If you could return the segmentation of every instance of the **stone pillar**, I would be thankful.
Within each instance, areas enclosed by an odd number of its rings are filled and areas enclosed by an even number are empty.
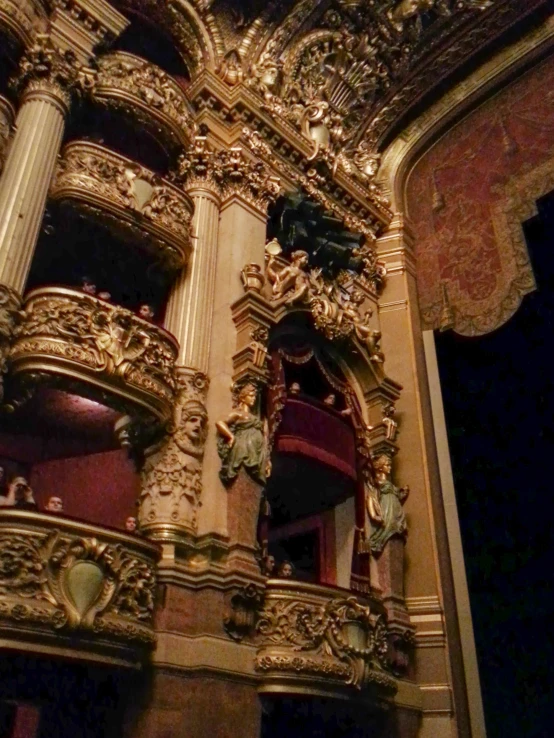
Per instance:
[[[395,460],[397,486],[410,485],[410,495],[404,506],[408,524],[408,534],[405,546],[406,575],[404,590],[407,613],[401,603],[401,592],[393,556],[400,556],[404,547],[401,541],[396,544],[396,553],[391,546],[382,562],[380,575],[389,577],[389,589],[398,592],[383,592],[393,629],[402,624],[408,613],[415,630],[415,679],[422,688],[423,706],[422,735],[446,735],[453,731],[458,735],[469,735],[465,702],[463,674],[460,669],[456,618],[447,549],[441,544],[445,529],[440,490],[424,352],[418,305],[413,241],[409,228],[401,215],[396,215],[388,230],[378,241],[378,257],[387,267],[386,285],[379,302],[379,317],[386,372],[404,387],[396,406],[399,423],[399,453]]]
[[[236,328],[232,319],[231,305],[244,294],[240,273],[245,264],[254,262],[263,266],[266,235],[266,220],[265,207],[255,207],[238,192],[227,197],[223,203],[221,213],[213,319],[213,341],[209,361],[210,390],[208,396],[208,413],[212,423],[227,416],[231,409],[231,387],[233,383],[233,356],[236,351]],[[217,449],[217,436],[210,432],[206,447],[206,463],[204,469],[205,504],[202,510],[200,524],[203,532],[214,532],[228,535],[228,493],[219,478],[220,460]]]
[[[194,203],[193,230],[194,245],[188,266],[181,274],[174,285],[166,311],[165,328],[178,338],[180,349],[177,362],[178,366],[193,367],[207,374],[212,330],[212,318],[214,301],[219,223],[219,211],[220,201],[218,187],[207,179],[203,180],[196,178],[195,183],[186,189]]]
[[[142,530],[152,538],[179,543],[197,534],[198,514],[202,504],[202,462],[207,429],[205,398],[209,380],[207,374],[211,339],[219,223],[220,187],[213,177],[215,154],[207,145],[206,137],[198,136],[191,154],[181,165],[180,182],[194,201],[193,232],[193,248],[189,263],[175,282],[167,307],[164,327],[178,339],[180,348],[177,363],[178,394],[173,419],[161,444],[148,451],[142,475],[143,487],[140,500],[139,519]]]
[[[47,194],[59,151],[70,102],[69,89],[76,79],[77,68],[70,53],[61,53],[47,35],[38,35],[34,44],[22,58],[18,83],[22,92],[13,136],[0,180],[0,298],[4,307],[0,328],[0,364],[3,372],[6,367],[6,352],[14,325],[15,314],[21,302],[21,297],[29,271],[44,212]]]

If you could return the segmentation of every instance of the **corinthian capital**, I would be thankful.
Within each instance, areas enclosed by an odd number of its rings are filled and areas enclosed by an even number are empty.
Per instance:
[[[186,190],[192,190],[198,188],[208,189],[219,195],[221,190],[221,181],[222,177],[221,168],[217,153],[209,144],[205,135],[196,135],[192,145],[179,159],[177,171],[174,176],[175,180]]]
[[[77,61],[75,53],[70,50],[62,50],[53,43],[49,33],[37,33],[31,46],[27,49],[20,62],[19,73],[14,82],[15,90],[34,91],[43,91],[54,95],[68,105],[71,88],[75,86],[79,77],[80,66]]]
[[[258,160],[249,159],[242,148],[234,147],[220,152],[219,157],[220,162],[222,190],[225,198],[235,195],[240,196],[253,205],[265,210],[271,201],[275,200],[280,195],[280,182],[278,177],[273,176],[265,164]]]

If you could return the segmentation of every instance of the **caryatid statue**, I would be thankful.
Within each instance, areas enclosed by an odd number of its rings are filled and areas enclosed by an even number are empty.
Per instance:
[[[173,423],[169,427],[167,436],[162,446],[147,457],[142,474],[142,489],[139,512],[140,528],[147,533],[151,530],[174,530],[184,529],[192,533],[196,532],[198,511],[201,503],[202,483],[202,461],[207,431],[207,413],[202,402],[196,398],[183,400],[177,404]]]

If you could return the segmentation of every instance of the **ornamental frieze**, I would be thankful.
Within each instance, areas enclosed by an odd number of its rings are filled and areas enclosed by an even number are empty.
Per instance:
[[[0,630],[7,622],[12,629],[16,623],[30,632],[37,626],[60,632],[77,631],[86,635],[95,633],[140,645],[153,646],[155,639],[152,629],[156,580],[155,565],[157,553],[150,544],[144,543],[129,545],[128,541],[117,542],[99,537],[99,529],[93,528],[87,532],[85,525],[61,522],[53,530],[51,518],[35,513],[3,512],[0,521]]]
[[[33,291],[27,296],[9,353],[10,372],[24,371],[26,365],[40,355],[43,367],[52,359],[52,372],[60,361],[71,370],[70,374],[74,379],[99,377],[133,397],[144,400],[143,392],[150,399],[151,409],[155,414],[165,416],[173,400],[175,386],[174,365],[178,346],[171,335],[146,320],[142,320],[129,310],[80,292],[64,288],[42,288]]]
[[[92,78],[90,82],[93,99],[109,107],[120,107],[129,114],[139,118],[142,123],[152,126],[154,120],[159,133],[165,132],[173,145],[181,147],[189,142],[196,130],[189,103],[181,86],[168,74],[150,62],[125,52],[116,52],[98,58],[97,68],[91,71]]]
[[[388,632],[385,618],[355,597],[337,597],[331,588],[269,581],[267,585],[265,601],[256,625],[258,650],[255,662],[255,670],[274,683],[279,681],[280,673],[288,672],[290,677],[301,679],[312,676],[322,676],[334,682],[359,690],[375,683],[389,693],[396,691],[395,680],[386,674],[388,647]]]
[[[125,229],[126,222],[134,237],[142,228],[145,241],[151,240],[160,259],[171,268],[178,268],[183,266],[191,246],[191,222],[193,206],[189,197],[170,182],[144,167],[99,145],[83,142],[75,142],[65,147],[50,189],[50,197],[54,200],[72,201],[78,209],[81,204],[86,211],[95,207],[97,216],[115,227],[113,217],[119,215],[119,227]]]

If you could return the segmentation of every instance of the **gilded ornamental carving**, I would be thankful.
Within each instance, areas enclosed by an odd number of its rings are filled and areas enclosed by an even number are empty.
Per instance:
[[[3,378],[8,366],[8,357],[10,345],[16,325],[22,314],[20,310],[21,299],[15,291],[5,285],[0,284],[0,403],[3,399],[4,395],[4,389]]]
[[[192,117],[190,105],[182,88],[172,77],[155,65],[131,54],[119,51],[99,57],[96,69],[92,70],[91,90],[94,100],[110,107],[120,108],[124,111],[138,118],[139,122],[150,127],[154,124],[158,132],[165,133],[166,137],[173,146],[180,148],[188,144],[195,132],[196,125]]]
[[[0,629],[9,628],[11,638],[17,638],[17,627],[24,628],[28,637],[42,639],[46,633],[75,634],[77,638],[86,639],[96,634],[116,648],[122,643],[134,648],[150,647],[154,644],[153,621],[156,579],[155,566],[159,554],[153,545],[139,540],[131,542],[128,536],[122,536],[91,526],[37,513],[4,510],[0,515]],[[80,648],[78,639],[73,647]]]
[[[193,534],[196,532],[198,511],[201,504],[202,484],[202,463],[207,432],[207,412],[205,406],[205,396],[209,381],[204,373],[182,369],[177,374],[177,394],[172,421],[168,426],[166,435],[158,445],[148,451],[142,474],[142,490],[140,498],[139,518],[141,529],[153,536],[164,538],[164,534],[187,531]]]
[[[9,354],[10,373],[15,374],[37,368],[56,374],[58,368],[72,378],[99,387],[134,405],[143,406],[158,418],[167,419],[175,391],[174,364],[178,348],[172,336],[148,321],[142,320],[130,311],[84,293],[64,288],[40,288],[29,293],[24,304],[21,319],[14,332],[14,338]]]
[[[377,556],[382,552],[387,542],[394,536],[404,538],[407,534],[408,527],[403,505],[409,494],[409,486],[398,487],[392,480],[392,459],[390,454],[382,453],[373,459],[374,479],[368,475],[365,481],[366,524],[359,547],[361,553],[372,553]]]
[[[20,61],[19,74],[14,83],[15,89],[40,90],[51,93],[68,105],[69,103],[69,92],[77,86],[81,67],[74,52],[70,50],[62,50],[54,43],[49,33],[36,33],[33,42],[27,49]]]
[[[99,145],[86,142],[75,142],[66,146],[50,189],[50,196],[53,200],[69,202],[75,207],[90,212],[99,219],[118,229],[131,240],[140,240],[154,250],[159,259],[172,269],[181,268],[185,263],[191,248],[191,221],[193,205],[188,196],[168,181],[142,166]]]
[[[386,621],[384,616],[372,610],[370,605],[353,596],[342,596],[335,590],[321,586],[270,580],[267,585],[265,601],[256,626],[258,647],[254,669],[262,676],[262,692],[278,684],[285,678],[288,688],[293,692],[295,683],[304,690],[311,685],[314,690],[324,688],[329,691],[349,687],[359,690],[371,685],[392,694],[396,689],[394,680],[385,671],[388,650]],[[320,679],[327,683],[324,687]]]

